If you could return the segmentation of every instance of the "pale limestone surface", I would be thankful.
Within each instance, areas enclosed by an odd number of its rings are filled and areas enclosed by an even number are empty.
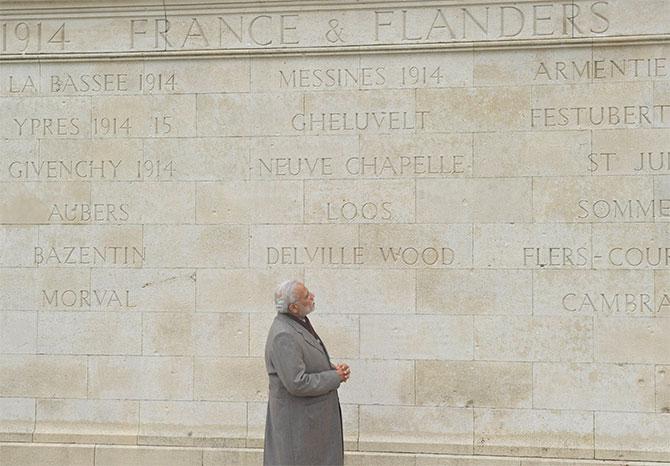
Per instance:
[[[212,439],[216,439],[217,446],[245,446],[244,439],[246,435],[245,425],[247,418],[247,408],[246,403],[206,401],[201,402],[185,401],[141,401],[140,406],[142,413],[142,419],[139,425],[139,434],[138,443],[145,444],[155,444],[195,446],[201,444],[210,444]]]
[[[152,399],[159,400],[163,399],[180,400],[192,399],[193,359],[188,357],[121,356],[90,356],[89,361],[89,370],[88,397],[96,399]]]
[[[438,407],[429,408],[425,407],[362,406],[360,416],[360,431],[359,446],[360,450],[385,451],[421,451],[425,449],[427,444],[439,445],[438,449],[446,453],[472,453],[472,441],[473,417],[471,409]],[[399,423],[395,420],[399,415],[403,418],[403,424]]]
[[[35,330],[37,327],[37,313],[29,311],[2,311],[0,314],[0,350],[5,354],[23,353],[28,354],[36,352]]]
[[[369,405],[411,405],[415,399],[415,376],[414,361],[409,360],[357,359],[347,360],[352,372],[356,371],[360,376],[349,380],[339,396],[341,401],[347,403],[356,403],[362,406]],[[380,384],[381,379],[384,383]]]
[[[628,364],[624,365],[609,364],[568,363],[539,363],[534,365],[534,382],[533,403],[534,407],[558,409],[567,406],[577,409],[596,411],[603,410],[605,405],[613,411],[626,411],[645,412],[654,411],[654,376],[652,367]],[[607,397],[601,394],[607,392]]]
[[[52,399],[50,400],[39,400],[37,404],[35,429],[32,441],[41,442],[133,444],[137,439],[140,410],[139,401],[114,400],[78,400]]]
[[[67,311],[59,312],[53,311],[41,313],[37,323],[42,332],[38,335],[37,348],[39,353],[59,354],[106,355],[114,354],[131,355],[139,355],[142,351],[142,320],[140,315],[135,314],[99,312],[79,311]],[[62,338],[63,334],[71,333],[70,338]]]
[[[260,465],[268,397],[263,348],[274,315],[271,291],[284,279],[303,279],[317,298],[312,320],[335,362],[349,363],[353,377],[340,388],[347,465],[474,466],[667,465],[670,459],[670,8],[665,0],[386,2],[254,2],[38,0],[4,0],[0,17],[0,465]]]
[[[593,449],[593,421],[591,412],[574,410],[568,411],[557,410],[525,409],[508,410],[502,409],[475,409],[474,425],[475,435],[475,452],[485,454],[532,456],[557,456],[559,449],[562,457],[581,458],[590,457]]]
[[[669,427],[668,415],[648,413],[613,413],[596,413],[595,421],[596,425],[595,447],[598,457],[605,458],[619,459],[622,455],[621,449],[625,448],[626,454],[634,459],[645,460],[665,461],[670,459],[667,447],[668,438],[667,433]]]
[[[508,315],[532,313],[532,300],[533,290],[527,288],[525,284],[531,280],[532,272],[521,270],[511,270],[507,271],[476,269],[466,269],[462,270],[420,270],[417,274],[417,314],[456,314],[460,315],[503,314]]]
[[[0,424],[0,439],[4,442],[9,442],[14,441],[18,442],[30,440],[35,423],[35,404],[34,400],[26,398],[19,398],[3,397],[0,401],[1,410],[3,414],[3,418]]]
[[[248,243],[248,228],[241,225],[228,226],[214,225],[172,225],[168,226],[156,225],[150,225],[143,230],[147,243],[152,246],[146,246],[147,259],[145,265],[156,267],[163,265],[175,267],[185,266],[190,267],[240,267],[248,262],[248,253],[243,246]],[[183,248],[174,248],[178,244],[183,245]]]
[[[199,269],[193,279],[194,285],[197,289],[196,294],[197,307],[199,311],[253,313],[249,319],[273,318],[274,314],[265,312],[268,302],[268,297],[251,291],[263,288],[271,289],[280,282],[285,273],[302,280],[302,269],[297,268],[279,271],[275,269],[267,269],[256,272],[250,269],[218,269]]]
[[[3,187],[4,202],[0,211],[0,219],[1,223],[24,224],[33,224],[46,223],[44,219],[49,219],[53,212],[52,207],[54,203],[60,204],[71,202],[80,204],[89,202],[91,198],[91,188],[89,183],[76,182],[68,183],[55,183],[43,184],[35,182],[27,182],[23,184],[9,184]],[[22,205],[22,210],[16,210],[15,205]]]
[[[425,406],[487,407],[531,408],[532,404],[532,364],[519,362],[459,361],[416,361],[417,404]]]
[[[527,222],[531,220],[532,216],[531,180],[527,178],[500,178],[502,179],[450,180],[417,180],[417,210],[422,213],[417,216],[417,223],[508,223]]]
[[[625,328],[622,322],[617,319],[610,321],[599,320],[596,324],[595,341],[595,357],[597,361],[623,363],[629,363],[666,364],[670,362],[670,340],[667,335],[670,330],[670,320],[650,318],[637,319]]]
[[[593,359],[593,324],[591,319],[584,317],[562,316],[494,316],[474,316],[475,359],[509,361],[589,361]]]
[[[344,359],[357,358],[361,356],[360,345],[362,338],[359,328],[367,322],[363,320],[365,318],[355,315],[328,315],[325,314],[316,316],[312,320],[315,326],[318,325],[320,330],[319,335],[324,341],[329,342],[329,355],[334,359]],[[262,343],[263,348],[258,348],[264,353],[265,338],[263,338]],[[263,337],[267,335],[269,327],[262,329],[265,330]]]
[[[137,446],[125,448],[117,446],[100,446],[96,448],[95,464],[112,466],[121,464],[131,466],[159,466],[167,463],[177,466],[184,466],[196,464],[202,459],[202,452],[195,449],[187,449],[156,447]]]
[[[26,443],[0,444],[0,460],[6,464],[19,464],[27,466],[60,466],[64,465],[79,466],[90,466],[94,465],[94,453],[95,446],[91,445],[56,444],[50,445],[46,444],[37,446]]]
[[[38,228],[35,226],[24,226],[4,225],[0,227],[0,266],[9,268],[28,267],[30,263],[34,261],[33,249],[38,237]]]
[[[264,378],[264,358],[218,357],[199,357],[194,360],[193,379],[193,396],[195,400],[248,401],[259,401],[267,399],[267,382]]]
[[[350,269],[342,270],[326,270],[312,269],[305,271],[305,279],[315,290],[315,301],[319,307],[319,317],[315,313],[315,318],[319,318],[321,314],[328,314],[333,313],[354,315],[359,314],[369,315],[374,314],[414,314],[417,296],[414,290],[415,274],[412,270],[354,270]],[[388,288],[382,290],[374,284],[381,282],[387,284]],[[360,300],[361,295],[367,297],[363,305]]]
[[[670,366],[657,366],[656,373],[656,411],[663,413],[670,413]]]
[[[303,219],[302,207],[303,203],[303,184],[298,181],[289,182],[285,181],[244,181],[234,182],[199,183],[197,189],[195,218],[197,223],[208,224],[246,224],[269,223],[302,223]]]
[[[541,133],[526,131],[474,133],[474,157],[477,161],[474,171],[474,175],[482,177],[509,177],[532,176],[539,177],[583,175],[590,165],[588,158],[584,157],[582,152],[591,145],[590,132],[582,131],[565,131],[558,133]]]
[[[157,312],[146,315],[143,322],[143,346],[142,350],[145,354],[160,355],[230,356],[246,356],[248,352],[249,330],[249,316],[242,314],[204,313],[185,313]]]
[[[0,362],[0,387],[4,396],[12,397],[49,398],[86,398],[87,388],[87,356],[55,355],[40,355],[36,354],[18,355],[9,354],[3,356]]]
[[[377,316],[361,316],[361,355],[366,358],[377,359],[391,358],[420,360],[424,359],[453,360],[469,360],[473,358],[473,341],[472,316],[441,316],[423,315],[421,316],[388,316],[380,320]]]

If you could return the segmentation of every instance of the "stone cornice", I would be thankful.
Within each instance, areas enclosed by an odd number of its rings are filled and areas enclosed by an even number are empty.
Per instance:
[[[0,0],[0,61],[42,59],[71,59],[168,56],[249,56],[268,54],[321,54],[362,52],[419,51],[561,46],[576,45],[667,42],[670,38],[670,9],[664,0],[578,0],[571,3],[538,0],[510,1],[492,0],[363,2],[285,1],[226,2],[152,1],[133,2],[125,0],[52,2],[41,0],[17,2]]]

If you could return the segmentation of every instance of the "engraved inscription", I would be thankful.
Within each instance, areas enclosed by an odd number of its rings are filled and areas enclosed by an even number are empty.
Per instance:
[[[340,247],[318,246],[310,247],[282,246],[268,246],[266,250],[266,265],[364,265],[366,261],[366,255],[376,255],[382,263],[392,266],[429,266],[450,265],[454,263],[455,257],[455,251],[448,247],[381,246],[371,250],[361,247]]]
[[[267,159],[257,157],[255,167],[251,167],[258,177],[288,177],[305,175],[310,176],[333,176],[333,170],[332,165],[333,161],[332,157],[321,157],[313,159],[306,157],[272,157]]]
[[[614,247],[609,249],[607,256],[608,264],[617,267],[666,267],[670,266],[670,247]]]
[[[34,94],[39,92],[39,80],[34,78],[30,75],[26,75],[25,77],[19,76],[15,76],[10,74],[7,78],[6,90],[10,94]],[[4,84],[0,81],[0,90]]]
[[[129,221],[129,208],[128,204],[97,203],[91,204],[66,203],[62,204],[53,204],[48,219],[49,222],[59,223],[72,222],[82,223],[115,222],[121,223]]]
[[[430,84],[439,85],[444,78],[439,66],[432,68],[424,66],[422,67],[410,66],[401,68],[401,85],[406,86],[425,85]]]
[[[648,200],[634,199],[597,199],[595,200],[583,199],[578,200],[578,213],[577,218],[581,219],[616,220],[652,220],[656,218],[665,218],[670,217],[670,199],[652,199]]]
[[[41,289],[42,303],[42,307],[50,308],[55,307],[78,308],[90,306],[108,308],[134,308],[138,306],[131,299],[130,290],[126,289],[122,290],[108,289]]]
[[[305,133],[317,131],[322,132],[381,130],[403,130],[424,129],[426,116],[431,112],[427,111],[408,112],[404,111],[373,111],[371,112],[338,112],[322,113],[312,112],[295,114],[291,119],[291,125],[294,130]]]
[[[560,127],[575,126],[618,127],[622,125],[639,126],[653,126],[667,123],[670,119],[670,104],[658,104],[649,106],[645,105],[570,107],[549,107],[531,108],[531,127]]]
[[[46,248],[34,246],[34,264],[39,266],[60,265],[141,265],[145,262],[146,248],[140,248],[132,246],[73,246],[51,247]]]
[[[299,13],[260,9],[252,13],[244,13],[238,11],[180,12],[178,7],[167,15],[157,7],[147,7],[148,15],[144,17],[118,13],[96,17],[96,25],[92,28],[88,18],[73,17],[66,22],[35,18],[34,11],[29,10],[29,19],[0,22],[0,54],[94,52],[196,50],[262,48],[282,48],[403,44],[427,44],[474,41],[586,37],[607,34],[622,35],[637,26],[628,12],[610,0],[547,3],[539,1],[532,2],[484,3],[474,5],[470,3],[433,6],[404,5],[400,8],[358,5],[351,7],[340,5],[330,11],[325,8],[305,9]],[[91,32],[93,28],[107,29],[107,34],[101,34],[94,48]]]
[[[346,68],[316,68],[282,69],[278,70],[278,89],[337,89],[376,88],[387,85],[393,87],[406,87],[439,86],[446,82],[445,72],[439,65],[431,66],[417,66],[408,64],[407,66],[397,67],[378,66],[374,67]]]
[[[120,94],[138,94],[152,92],[171,92],[178,89],[175,73],[141,73],[137,74],[119,73],[71,73],[66,72],[57,74],[48,74],[43,77],[43,85],[38,75],[17,75],[11,74],[0,76],[0,89],[5,89],[9,95],[31,95],[35,94],[52,95]]]
[[[342,68],[332,68],[324,69],[320,68],[304,69],[279,70],[278,75],[279,88],[301,88],[305,89],[332,88],[356,88],[360,87],[365,88],[384,85],[387,81],[387,73],[384,67],[362,67],[358,69]]]
[[[165,161],[161,159],[131,160],[108,159],[98,160],[62,160],[47,159],[43,160],[15,160],[8,162],[7,171],[10,179],[31,181],[48,180],[114,180],[121,177],[121,171],[125,168],[132,169],[136,179],[145,181],[167,179],[173,178],[176,172],[176,163],[171,160]]]
[[[519,37],[561,37],[575,34],[603,34],[610,29],[609,1],[592,1],[586,9],[574,4],[556,5],[540,3],[495,6],[491,5],[435,8],[387,9],[362,11],[356,15],[357,20],[364,22],[365,37],[352,37],[347,24],[339,19],[316,13],[292,14],[222,15],[174,16],[170,18],[133,18],[128,21],[128,45],[130,49],[204,49],[234,47],[248,45],[260,47],[301,45],[308,30],[301,26],[312,24],[321,30],[321,44],[326,45],[337,45],[357,43],[399,43],[444,42],[464,40],[508,39]]]
[[[661,151],[659,152],[640,152],[639,162],[637,166],[632,169],[635,171],[648,171],[652,172],[661,171],[670,171],[670,152]]]
[[[335,160],[331,157],[323,157],[313,158],[296,156],[292,157],[282,157],[256,158],[254,165],[250,169],[254,175],[261,178],[284,177],[329,177],[334,175],[334,168],[352,177],[413,177],[429,175],[447,176],[464,174],[466,161],[465,155],[420,155],[414,156],[406,155],[395,157],[386,156],[350,157],[343,160]]]
[[[47,77],[48,89],[49,94],[69,94],[112,93],[139,93],[155,91],[176,91],[176,82],[175,73],[140,73],[136,75],[131,75],[127,73],[107,73],[79,74],[64,73],[60,74],[52,74]]]
[[[112,117],[114,118],[101,117],[103,118],[92,118],[92,136],[130,136],[132,127],[129,117],[123,118]]]
[[[649,267],[670,267],[670,247],[628,247],[616,246],[608,249],[605,254],[591,254],[587,248],[583,247],[574,249],[567,247],[522,247],[523,262],[524,266],[544,268],[545,267],[583,267],[591,264],[595,267],[604,265],[624,268]]]
[[[630,58],[587,60],[577,61],[573,60],[569,61],[539,62],[535,69],[533,80],[538,81],[583,81],[617,79],[662,78],[670,76],[667,67],[667,57],[639,58],[628,57]]]
[[[610,171],[613,167],[613,163],[617,156],[617,152],[593,152],[587,155],[590,163],[588,170],[590,172],[595,172],[599,170]]]
[[[384,262],[388,264],[409,265],[424,265],[428,266],[437,265],[451,265],[455,259],[455,254],[454,250],[448,247],[431,247],[419,248],[418,247],[379,247],[379,251]]]
[[[76,75],[74,76],[68,73],[61,75],[53,75],[49,76],[49,90],[51,94],[66,93],[105,92],[126,92],[129,90],[128,81],[128,75],[125,73],[114,74],[112,73],[87,75],[89,74]]]
[[[656,305],[653,302],[653,296],[647,293],[607,293],[603,292],[589,293],[580,293],[570,292],[562,296],[561,303],[563,309],[572,313],[591,313],[602,316],[614,316],[639,315],[641,316],[658,314],[670,308],[670,295],[664,293]]]
[[[326,215],[328,221],[347,221],[360,220],[369,221],[376,220],[387,221],[393,219],[392,206],[392,202],[387,201],[371,202],[355,202],[344,200],[342,201],[326,202]]]
[[[153,430],[154,443],[218,445],[257,433],[265,375],[257,371],[269,317],[260,316],[270,288],[292,276],[327,289],[332,311],[320,325],[346,357],[359,361],[366,378],[390,377],[382,392],[372,397],[363,382],[349,393],[356,404],[343,407],[364,438],[378,437],[380,450],[442,451],[448,448],[490,455],[551,456],[556,463],[602,451],[658,458],[669,427],[657,413],[669,409],[667,335],[670,311],[670,124],[670,0],[561,0],[343,1],[80,2],[0,0],[0,355],[7,376],[0,376],[0,423],[19,439],[47,430],[72,439],[89,427],[127,444],[125,433]],[[378,426],[393,413],[411,417],[410,422]],[[434,370],[459,374],[446,389]],[[241,378],[208,377],[231,370]],[[417,445],[415,430],[428,430]],[[224,417],[224,429],[210,421]],[[557,381],[574,389],[556,390]]]
[[[46,52],[54,52],[65,51],[71,42],[65,22],[24,21],[0,22],[0,52],[5,53]]]
[[[51,160],[29,161],[11,161],[8,165],[9,178],[27,180],[36,180],[59,179],[63,180],[90,179],[113,179],[117,177],[118,170],[123,161],[110,159],[108,160]]]
[[[273,265],[359,265],[364,263],[363,257],[364,251],[362,247],[329,247],[325,246],[307,247],[283,246],[285,247],[266,247],[266,264]]]
[[[159,18],[152,20],[139,18],[129,20],[129,49],[173,49],[216,48],[231,47],[235,45],[252,44],[265,47],[275,45],[299,45],[297,29],[299,14],[262,14],[253,16],[249,15],[239,15],[203,16],[171,19]]]
[[[92,118],[91,123],[91,129],[93,137],[128,137],[144,135],[147,131],[154,136],[164,136],[168,135],[172,132],[174,123],[172,115],[159,115],[144,120],[140,120],[125,116],[115,116],[111,117],[105,116],[100,116]]]
[[[621,157],[625,154],[619,154],[616,152],[594,152],[587,155],[589,162],[588,171],[593,173],[600,172],[610,172],[625,164],[625,171],[635,174],[666,173],[670,172],[670,151],[641,151],[639,154]]]
[[[450,41],[472,39],[512,38],[522,35],[534,37],[561,36],[569,36],[575,31],[581,34],[603,34],[610,28],[609,1],[593,1],[584,9],[575,4],[559,4],[534,3],[494,6],[487,5],[455,8],[428,8],[420,10],[379,10],[374,12],[374,41],[424,42],[429,41]]]
[[[586,266],[590,260],[590,254],[588,249],[584,247],[577,248],[563,247],[523,247],[523,262],[524,266],[541,267],[564,267],[568,266],[581,267]]]
[[[464,174],[464,155],[439,156],[421,155],[419,156],[402,156],[395,158],[378,156],[376,157],[352,157],[347,159],[345,163],[346,172],[351,175],[360,176],[396,176],[441,175]]]
[[[80,134],[80,130],[81,123],[80,119],[75,117],[73,118],[62,117],[60,118],[22,118],[24,119],[13,118],[15,133],[16,136],[20,137],[33,136],[31,137],[68,136],[76,136]]]

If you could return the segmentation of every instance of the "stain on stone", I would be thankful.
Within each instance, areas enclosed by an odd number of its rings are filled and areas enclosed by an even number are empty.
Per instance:
[[[145,288],[163,283],[167,283],[176,280],[181,277],[177,276],[172,276],[165,279],[152,282],[147,282],[142,285],[142,288]],[[195,282],[196,280],[196,272],[192,273],[194,274],[188,275],[188,278]]]

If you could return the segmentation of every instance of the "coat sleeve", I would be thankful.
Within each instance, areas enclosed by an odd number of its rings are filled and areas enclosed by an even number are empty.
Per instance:
[[[316,373],[306,373],[301,349],[292,334],[281,332],[275,336],[272,342],[272,362],[279,378],[289,393],[295,396],[317,396],[325,394],[338,388],[341,383],[340,377],[334,369]]]

